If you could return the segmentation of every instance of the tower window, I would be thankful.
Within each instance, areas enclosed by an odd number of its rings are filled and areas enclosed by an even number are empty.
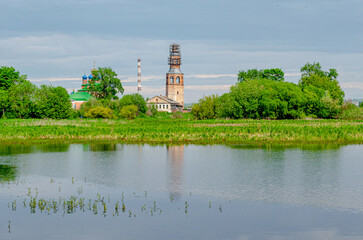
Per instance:
[[[176,83],[179,84],[180,82],[180,77],[178,77],[180,76],[176,77]]]
[[[170,82],[173,83],[174,83],[174,78],[172,77],[170,77]]]

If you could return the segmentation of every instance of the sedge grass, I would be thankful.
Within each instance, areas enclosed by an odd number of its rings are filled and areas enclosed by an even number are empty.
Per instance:
[[[177,144],[191,143],[196,144],[218,144],[222,143],[231,144],[245,143],[250,144],[273,143],[349,143],[363,144],[363,121],[333,120],[218,120],[160,119],[148,118],[142,118],[131,120],[98,120],[90,119],[68,120],[0,120],[0,142],[4,144],[11,143],[66,142],[81,142],[112,141],[120,143]]]

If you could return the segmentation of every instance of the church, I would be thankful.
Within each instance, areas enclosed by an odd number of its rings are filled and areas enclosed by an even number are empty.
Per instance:
[[[165,112],[171,112],[182,111],[184,106],[184,74],[180,71],[181,59],[180,45],[174,43],[170,45],[169,52],[170,53],[168,61],[168,65],[170,66],[169,70],[166,74],[166,96],[161,96],[163,95],[153,97],[147,101],[148,108],[155,107],[158,111]]]
[[[76,92],[74,92],[70,94],[70,98],[72,103],[72,107],[77,110],[79,110],[82,104],[93,98],[96,98],[91,94],[89,93],[88,89],[90,85],[90,82],[94,77],[91,72],[91,74],[87,77],[84,73],[84,75],[82,78],[82,82],[81,89],[80,89]],[[95,69],[95,66],[91,71],[92,73]],[[96,80],[96,84],[99,84],[98,80],[97,82]]]

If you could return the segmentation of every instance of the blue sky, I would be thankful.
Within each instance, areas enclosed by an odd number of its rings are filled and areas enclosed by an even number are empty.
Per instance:
[[[361,29],[363,25],[363,1],[353,0],[302,0],[298,1],[290,0],[275,1],[271,0],[198,0],[168,1],[132,0],[0,0],[0,65],[12,65],[36,84],[51,84],[55,86],[61,85],[71,91],[80,87],[82,74],[89,74],[95,60],[97,66],[105,67],[110,66],[118,73],[127,94],[136,92],[137,58],[142,58],[142,94],[146,97],[165,93],[165,74],[168,70],[167,60],[169,43],[180,43],[183,60],[182,70],[185,75],[185,102],[195,102],[204,95],[219,94],[228,91],[229,87],[236,82],[236,75],[240,69],[278,67],[283,69],[286,75],[286,81],[298,82],[300,68],[307,62],[320,62],[324,69],[333,68],[338,70],[340,83],[348,98],[363,98],[363,33]]]

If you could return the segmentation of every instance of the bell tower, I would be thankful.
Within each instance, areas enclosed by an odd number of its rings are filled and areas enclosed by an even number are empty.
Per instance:
[[[181,60],[180,45],[174,43],[170,45],[169,50],[170,55],[168,61],[168,63],[170,66],[168,73],[166,75],[166,97],[167,97],[179,103],[183,106],[184,106],[184,75],[180,70]]]

